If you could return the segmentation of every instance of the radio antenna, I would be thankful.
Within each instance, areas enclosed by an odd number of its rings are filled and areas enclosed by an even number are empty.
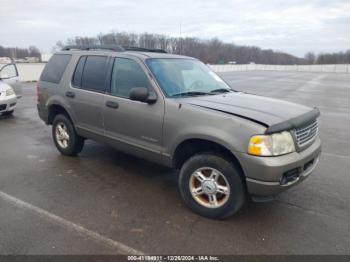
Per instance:
[[[180,56],[182,53],[182,22],[180,22]]]

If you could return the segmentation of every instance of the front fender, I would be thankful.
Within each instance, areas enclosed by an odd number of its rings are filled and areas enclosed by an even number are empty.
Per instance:
[[[256,134],[263,133],[267,128],[254,122],[246,119],[216,111],[199,107],[195,107],[183,104],[182,106],[171,101],[167,105],[166,115],[164,121],[164,149],[165,155],[172,157],[177,147],[184,141],[191,139],[201,139],[217,143],[226,148],[232,152],[246,152],[251,136]]]

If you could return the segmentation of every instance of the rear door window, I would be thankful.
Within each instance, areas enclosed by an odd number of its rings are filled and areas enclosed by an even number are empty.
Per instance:
[[[81,88],[84,89],[99,92],[105,92],[106,88],[106,75],[108,63],[108,57],[104,56],[87,56],[84,67],[81,82]]]
[[[47,64],[42,72],[40,80],[57,84],[59,83],[68,64],[70,60],[71,56],[72,55],[60,54],[54,54]]]

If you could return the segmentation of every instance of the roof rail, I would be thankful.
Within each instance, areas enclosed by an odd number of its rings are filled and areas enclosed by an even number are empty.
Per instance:
[[[134,51],[147,52],[164,53],[168,53],[165,50],[161,49],[152,49],[139,47],[129,46],[131,47],[127,46],[123,46],[123,48],[127,51]]]
[[[148,52],[161,53],[168,53],[164,50],[160,49],[151,49],[138,47],[130,46],[109,45],[86,45],[88,46],[80,45],[70,45],[62,48],[62,51],[77,50],[108,50],[117,52],[130,51]]]
[[[62,51],[75,50],[109,50],[119,52],[125,51],[125,50],[122,46],[116,45],[88,45],[86,46],[82,45],[70,45],[62,48]]]

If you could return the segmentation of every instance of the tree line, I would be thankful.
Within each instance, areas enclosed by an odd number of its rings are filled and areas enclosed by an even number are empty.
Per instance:
[[[85,37],[79,36],[70,38],[63,42],[59,40],[53,50],[57,50],[66,45],[82,45],[86,46],[97,45],[113,45],[130,46],[157,49],[162,49],[170,53],[191,56],[199,59],[206,63],[214,64],[225,63],[248,64],[246,63],[287,65],[300,64],[350,64],[350,49],[344,52],[328,53],[321,53],[317,55],[311,52],[306,53],[303,58],[298,57],[282,52],[269,49],[264,49],[254,46],[247,46],[237,45],[233,43],[226,43],[216,38],[208,39],[203,39],[192,37],[173,37],[160,34],[141,33],[141,34],[122,32],[113,32],[106,34],[100,34],[94,37]],[[37,47],[31,46],[28,48],[6,47],[0,46],[0,57],[20,58],[31,57],[40,57],[41,53]]]
[[[118,32],[114,33],[100,34],[95,37],[82,37],[78,36],[73,38],[68,39],[64,42],[61,41],[57,42],[56,48],[61,48],[66,45],[112,45],[131,46],[155,49],[163,49],[169,53],[186,55],[197,58],[206,63],[214,64],[223,63],[230,63],[245,64],[249,63],[270,64],[280,64],[284,65],[291,64],[305,64],[306,60],[283,52],[275,51],[268,49],[263,49],[253,46],[242,46],[223,42],[216,38],[205,40],[193,37],[171,37],[160,34],[141,33],[141,34]]]
[[[286,53],[269,49],[264,49],[254,46],[247,46],[237,45],[233,43],[225,43],[216,38],[206,40],[193,37],[171,37],[160,34],[143,33],[139,34],[122,32],[113,32],[106,34],[100,34],[94,37],[83,37],[79,36],[68,39],[64,42],[60,41],[57,43],[56,48],[60,48],[66,45],[112,45],[131,46],[155,49],[162,49],[170,53],[177,54],[181,54],[194,57],[199,59],[206,63],[214,64],[223,63],[230,63],[245,64],[249,63],[289,65],[294,64],[323,64],[346,63],[350,63],[350,51],[335,53],[322,53],[318,55],[309,52],[302,58],[297,57]]]
[[[350,64],[350,49],[344,52],[325,53],[321,53],[317,55],[316,55],[312,52],[310,52],[306,53],[304,57],[307,62],[307,64]]]
[[[30,46],[27,48],[7,47],[0,46],[0,57],[9,57],[13,59],[23,59],[26,57],[39,57],[40,59],[41,53],[38,48],[34,46]]]

